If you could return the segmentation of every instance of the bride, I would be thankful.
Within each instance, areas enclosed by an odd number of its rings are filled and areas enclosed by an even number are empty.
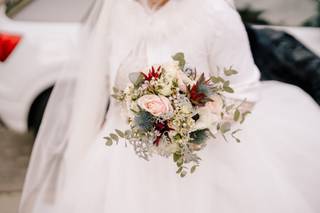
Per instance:
[[[216,212],[227,213],[271,213],[313,213],[320,212],[320,138],[319,134],[320,120],[320,109],[309,96],[296,87],[276,82],[259,83],[259,73],[253,61],[245,31],[239,16],[230,0],[116,0],[98,0],[94,4],[84,30],[82,42],[74,52],[78,53],[62,74],[62,78],[57,84],[48,106],[33,152],[20,205],[20,213],[101,213],[105,212],[120,213],[128,212],[137,213],[161,212],[208,213]],[[182,179],[172,172],[175,168],[170,161],[155,156],[149,163],[139,159],[129,147],[125,147],[122,143],[114,147],[106,147],[103,137],[115,129],[126,129],[126,122],[121,116],[121,109],[114,100],[109,101],[110,88],[125,86],[128,73],[147,65],[166,62],[175,52],[184,52],[189,64],[208,74],[217,74],[217,67],[232,66],[240,72],[237,76],[228,77],[236,91],[235,95],[227,96],[231,100],[240,100],[247,99],[246,107],[250,109],[255,105],[252,113],[244,126],[240,144],[212,141],[205,150],[200,153],[202,160],[201,165],[196,173]]]

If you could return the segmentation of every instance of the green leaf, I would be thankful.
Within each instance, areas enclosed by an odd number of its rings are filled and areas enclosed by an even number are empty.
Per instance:
[[[220,127],[220,131],[224,134],[230,131],[231,129],[231,123],[228,122],[224,122]]]
[[[223,84],[224,89],[225,87],[229,87],[230,85],[230,81],[225,81]]]
[[[221,83],[219,82],[224,83],[225,81],[225,80],[219,76],[212,76],[211,79],[212,82],[215,83]]]
[[[130,130],[126,130],[125,133],[125,138],[128,139],[131,137],[131,131]]]
[[[105,144],[108,146],[112,146],[113,144],[113,142],[111,138],[107,137],[105,139],[107,140]]]
[[[183,164],[183,159],[181,158],[179,158],[177,162],[176,161],[177,167],[181,167]]]
[[[119,91],[120,90],[115,87],[113,87],[113,91],[114,93],[118,93]]]
[[[140,72],[134,72],[132,73],[129,74],[129,79],[133,85],[137,87],[141,85],[140,84],[144,82],[145,79],[143,74]]]
[[[213,83],[217,83],[216,84],[220,82],[218,78],[213,76],[212,78],[211,76],[211,80]]]
[[[181,155],[176,153],[174,153],[173,156],[174,162],[177,162],[181,157]]]
[[[176,172],[178,174],[182,172],[183,168],[184,167],[180,167]]]
[[[229,76],[234,75],[239,73],[235,70],[231,68],[233,67],[231,67],[228,69],[225,68],[224,70],[224,74],[227,76]]]
[[[191,174],[195,172],[197,168],[197,165],[195,165],[191,167],[190,172]]]
[[[125,134],[121,131],[117,129],[115,131],[118,135],[119,136],[122,138],[126,137],[125,136]]]
[[[240,112],[237,108],[234,113],[234,117],[233,118],[236,123],[240,118]]]
[[[184,53],[180,52],[178,53],[176,53],[173,57],[172,55],[173,60],[177,61],[179,62],[179,66],[181,70],[182,69],[183,70],[186,63]]]
[[[230,87],[223,87],[224,91],[230,93],[234,93],[234,90]]]
[[[180,178],[181,176],[182,178],[186,176],[187,174],[187,172],[186,171],[182,171],[180,174]]]
[[[249,111],[246,112],[242,114],[242,118],[240,122],[242,124],[245,120],[247,116],[248,115],[252,113]]]
[[[118,142],[119,141],[119,137],[115,134],[114,133],[110,134],[110,136],[114,141]]]

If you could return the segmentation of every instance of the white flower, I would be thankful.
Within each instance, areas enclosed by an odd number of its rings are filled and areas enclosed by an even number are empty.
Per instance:
[[[177,80],[179,88],[181,91],[186,92],[187,88],[187,85],[193,85],[197,82],[192,80],[185,74],[185,73],[180,70],[178,70],[177,73]]]
[[[166,78],[168,78],[168,80],[174,80],[177,76],[177,72],[180,70],[179,63],[180,62],[174,61],[171,62],[163,65],[162,67],[165,71]]]
[[[164,96],[169,96],[173,93],[172,92],[173,81],[167,81],[169,82],[164,81],[160,82],[159,80],[158,85],[160,88],[159,90],[158,88],[158,93]]]
[[[197,113],[199,114],[199,119],[197,120],[193,129],[195,130],[208,129],[214,134],[218,133],[217,132],[217,125],[220,121],[220,116],[214,113],[210,108],[206,107],[201,107],[197,109]]]

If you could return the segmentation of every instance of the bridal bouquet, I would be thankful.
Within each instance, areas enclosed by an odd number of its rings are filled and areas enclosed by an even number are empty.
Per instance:
[[[183,53],[177,53],[171,62],[164,64],[151,66],[139,72],[129,74],[129,78],[131,82],[124,90],[114,89],[113,97],[117,100],[125,105],[128,113],[128,123],[130,128],[124,131],[118,130],[106,137],[106,145],[110,146],[115,142],[117,144],[121,137],[127,142],[132,145],[135,151],[138,156],[147,160],[155,153],[164,157],[172,157],[178,168],[176,173],[183,177],[189,172],[193,173],[199,165],[201,160],[197,153],[205,147],[209,138],[215,139],[219,134],[226,138],[227,133],[238,142],[241,142],[235,135],[240,129],[232,130],[232,122],[242,123],[249,112],[242,113],[239,109],[240,105],[227,105],[223,93],[233,93],[234,91],[230,86],[230,82],[218,76],[211,76],[206,78],[204,74],[198,75],[195,69],[187,68]],[[233,68],[223,69],[226,76],[238,74]]]

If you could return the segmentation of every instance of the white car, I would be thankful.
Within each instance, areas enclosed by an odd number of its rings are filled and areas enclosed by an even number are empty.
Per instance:
[[[55,6],[59,10],[54,10],[48,0],[46,0],[32,2],[23,9],[13,19],[8,17],[5,12],[6,9],[4,5],[0,5],[0,118],[3,124],[9,128],[20,132],[24,132],[32,128],[37,130],[39,126],[46,103],[56,80],[57,75],[62,68],[69,57],[69,52],[76,43],[79,36],[79,31],[81,24],[81,17],[85,15],[90,6],[85,4],[79,6],[74,16],[67,8]]]

